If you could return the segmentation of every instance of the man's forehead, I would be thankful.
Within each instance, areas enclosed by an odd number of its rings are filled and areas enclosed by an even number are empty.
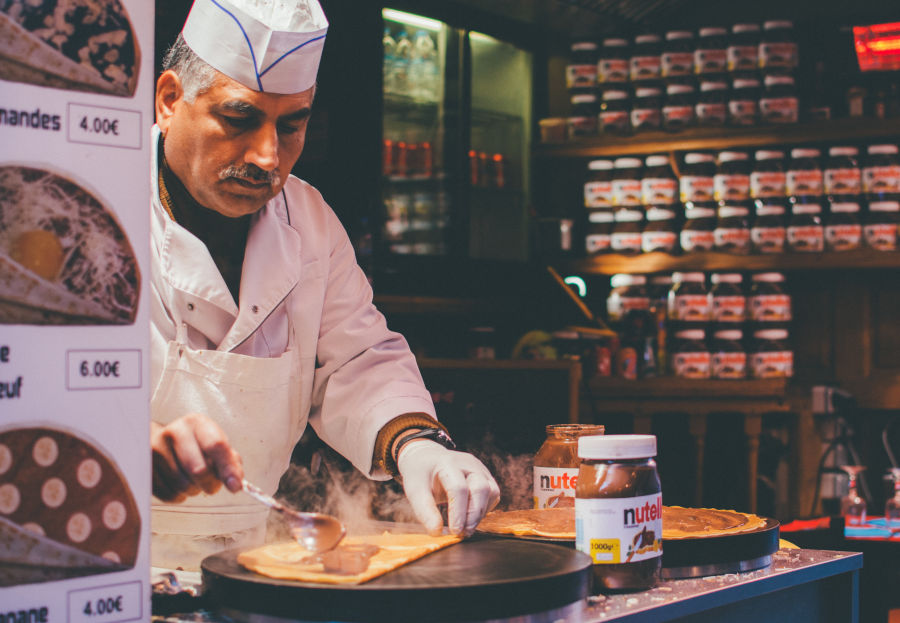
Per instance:
[[[249,113],[286,115],[298,112],[310,108],[315,90],[315,86],[297,94],[278,94],[261,92],[249,88],[224,74],[217,72],[217,76],[211,87],[206,93],[212,106],[223,107]]]

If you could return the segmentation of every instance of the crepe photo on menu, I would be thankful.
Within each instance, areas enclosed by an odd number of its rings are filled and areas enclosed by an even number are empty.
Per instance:
[[[0,164],[0,324],[133,324],[137,309],[140,287],[140,273],[132,246],[115,216],[95,195],[76,182],[42,167]]]
[[[139,71],[140,53],[136,37],[127,13],[119,0],[0,0],[0,79],[62,89],[93,92],[129,97],[134,95]]]

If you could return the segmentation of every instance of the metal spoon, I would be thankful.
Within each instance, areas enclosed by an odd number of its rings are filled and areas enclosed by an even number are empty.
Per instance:
[[[346,531],[342,523],[334,517],[320,513],[302,512],[286,506],[263,492],[260,488],[244,479],[242,483],[243,491],[264,505],[282,514],[288,524],[292,537],[305,548],[316,553],[328,551],[336,547],[345,536]]]

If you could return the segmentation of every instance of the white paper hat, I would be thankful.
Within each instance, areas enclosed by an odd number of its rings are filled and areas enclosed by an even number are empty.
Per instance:
[[[182,32],[185,42],[196,54],[214,68],[251,89],[267,93],[290,94],[302,92],[312,87],[315,83],[328,22],[317,0],[195,0]]]

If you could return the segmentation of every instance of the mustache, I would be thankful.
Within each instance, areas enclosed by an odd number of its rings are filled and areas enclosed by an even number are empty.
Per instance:
[[[255,165],[249,163],[239,166],[231,165],[220,171],[219,178],[223,180],[230,178],[236,178],[257,183],[264,182],[270,185],[275,186],[280,185],[281,179],[280,173],[276,170],[270,171],[266,171]]]

